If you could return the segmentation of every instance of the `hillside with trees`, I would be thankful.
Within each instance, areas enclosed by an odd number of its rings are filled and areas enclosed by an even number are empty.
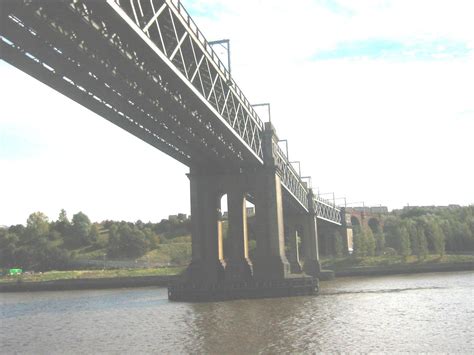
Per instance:
[[[0,228],[0,268],[18,268],[35,271],[81,269],[176,266],[183,266],[189,263],[191,256],[191,221],[184,215],[180,215],[154,223],[115,221],[108,220],[97,223],[92,223],[86,214],[79,212],[69,218],[63,209],[56,220],[50,221],[43,212],[32,213],[28,218],[25,225],[15,225],[8,228]],[[360,258],[379,256],[399,257],[402,261],[415,257],[422,262],[428,255],[437,255],[442,258],[445,254],[474,254],[474,206],[451,208],[412,208],[394,211],[383,217],[383,229],[374,232],[370,229],[354,229],[354,250],[353,257]],[[249,220],[249,255],[253,257],[256,245],[253,216]],[[224,253],[229,250],[227,235],[227,221],[222,224],[224,240]],[[335,238],[338,245],[336,257],[342,255],[342,236],[338,234]]]
[[[26,225],[17,225],[4,229],[0,229],[0,267],[7,268],[21,268],[25,270],[42,271],[55,269],[60,270],[81,267],[125,267],[141,261],[155,266],[174,265],[184,265],[189,262],[191,253],[190,220],[184,215],[179,215],[169,219],[164,219],[158,223],[145,223],[139,220],[134,223],[122,221],[105,221],[98,223],[92,223],[86,214],[79,212],[73,215],[71,221],[63,209],[56,220],[50,221],[44,213],[38,212],[33,213],[28,217]]]
[[[415,255],[422,261],[427,255],[432,254],[442,256],[446,254],[474,254],[474,206],[467,207],[447,208],[434,207],[418,208],[408,208],[393,211],[383,219],[384,225],[383,231],[373,232],[370,228],[362,229],[358,228],[354,229],[354,256],[372,256],[386,254],[398,255],[405,258],[411,255]]]

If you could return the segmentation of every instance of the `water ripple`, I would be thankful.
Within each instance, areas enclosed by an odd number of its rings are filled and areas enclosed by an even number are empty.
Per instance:
[[[168,302],[166,289],[153,288],[0,294],[0,341],[2,353],[113,353],[233,354],[313,353],[318,352],[447,352],[474,353],[474,331],[472,325],[474,318],[474,272],[453,274],[449,273],[382,277],[378,278],[349,278],[322,283],[322,296],[201,303],[197,304]]]

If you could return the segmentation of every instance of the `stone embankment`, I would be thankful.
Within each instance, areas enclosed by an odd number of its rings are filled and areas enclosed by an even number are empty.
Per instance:
[[[474,262],[456,262],[458,263],[420,264],[405,264],[385,266],[369,267],[353,267],[345,269],[334,270],[336,277],[363,276],[376,276],[400,274],[424,273],[431,272],[444,272],[467,271],[474,271]]]
[[[175,275],[161,275],[157,276],[116,277],[106,278],[72,279],[36,282],[16,282],[0,283],[0,292],[13,292],[36,291],[52,291],[71,290],[94,289],[120,288],[158,286],[165,287],[178,276]]]
[[[0,283],[0,292],[14,292],[47,291],[98,289],[140,287],[166,287],[172,282],[177,280],[178,275],[162,275],[158,276],[123,277],[74,279],[34,282],[23,282],[21,281]],[[367,276],[376,276],[433,272],[474,271],[474,262],[459,262],[457,263],[423,264],[396,265],[371,267],[354,267],[346,269],[333,270],[324,270],[319,278],[323,281],[332,279],[334,277]]]

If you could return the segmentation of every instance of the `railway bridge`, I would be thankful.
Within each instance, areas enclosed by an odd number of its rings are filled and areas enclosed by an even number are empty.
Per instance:
[[[264,294],[291,293],[301,285],[315,289],[314,280],[305,275],[317,276],[320,269],[318,257],[318,222],[341,225],[343,213],[335,204],[316,195],[288,160],[287,154],[281,149],[276,129],[270,122],[263,122],[209,42],[178,0],[1,0],[0,53],[2,59],[189,167],[189,173],[192,225],[192,262],[183,276],[183,283],[171,291],[170,297],[177,298],[192,289],[208,290],[223,287],[227,289],[244,288],[243,294],[253,296],[251,289],[265,288]],[[291,268],[285,253],[285,225],[291,250],[294,246],[298,231],[303,241],[302,270]],[[246,210],[246,200],[254,204],[256,225],[256,253],[253,261],[249,260]],[[220,201],[227,194],[230,249],[224,256],[219,220]],[[290,253],[293,264],[300,259],[297,253]]]

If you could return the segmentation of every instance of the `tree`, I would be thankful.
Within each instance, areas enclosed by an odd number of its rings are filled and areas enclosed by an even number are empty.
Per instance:
[[[428,252],[428,245],[425,233],[424,231],[423,222],[419,220],[411,221],[408,225],[408,229],[410,236],[410,240],[413,253],[418,256],[418,260],[422,260],[425,259]]]
[[[15,257],[14,259],[15,252],[18,246],[19,240],[18,235],[12,232],[4,230],[0,230],[0,267],[6,267],[8,268],[17,266],[15,263]]]
[[[62,236],[66,236],[66,235],[70,234],[71,224],[71,223],[68,218],[67,215],[66,211],[63,209],[61,209],[60,213],[54,227]]]
[[[121,241],[127,247],[123,248],[126,250],[126,256],[131,257],[139,257],[143,255],[147,252],[148,248],[148,243],[143,232],[136,228],[132,228],[128,235],[125,233],[122,234]]]
[[[433,251],[441,256],[444,256],[445,252],[445,237],[439,224],[435,223],[434,227],[433,228],[433,243],[434,249]]]
[[[427,220],[425,226],[424,226],[426,238],[428,243],[428,249],[433,252],[443,257],[445,250],[445,237],[441,227],[436,219],[432,218]]]
[[[125,223],[121,223],[118,227],[114,226],[109,229],[109,237],[108,254],[113,257],[124,257],[133,258],[142,256],[147,252],[149,244],[145,236],[145,234],[136,227],[132,225],[132,227]]]
[[[79,212],[74,215],[72,219],[71,232],[69,238],[69,244],[73,246],[83,246],[91,244],[93,241],[94,235],[91,234],[91,227],[92,225],[88,217],[83,212]]]
[[[382,231],[378,231],[375,236],[376,248],[376,255],[383,255],[385,247],[385,236],[383,232]]]
[[[343,251],[344,247],[343,242],[343,238],[339,230],[335,229],[333,237],[334,239],[334,250],[335,256],[340,257],[343,255]]]
[[[376,246],[376,242],[372,231],[370,228],[366,228],[364,232],[366,241],[366,252],[368,256],[374,256],[375,254]]]
[[[397,250],[401,256],[402,256],[406,259],[411,253],[412,252],[411,247],[410,236],[408,230],[406,226],[402,225],[402,226],[398,228],[398,248]]]
[[[40,212],[36,212],[29,215],[27,220],[26,233],[26,237],[29,239],[36,238],[42,236],[46,236],[49,232],[49,224],[48,217],[44,213]]]
[[[149,247],[152,249],[156,249],[160,243],[160,237],[154,233],[152,229],[148,227],[145,227],[143,230],[145,237],[149,244]]]
[[[363,256],[367,255],[367,247],[366,236],[364,232],[359,228],[361,227],[355,227],[353,230],[353,242],[354,254],[357,256]]]

